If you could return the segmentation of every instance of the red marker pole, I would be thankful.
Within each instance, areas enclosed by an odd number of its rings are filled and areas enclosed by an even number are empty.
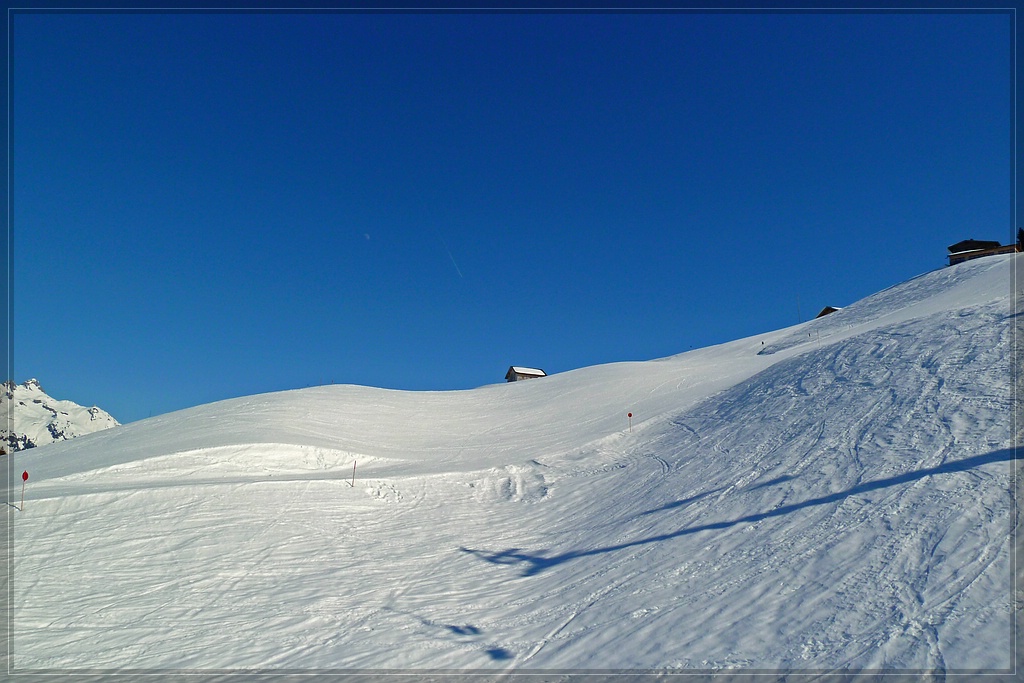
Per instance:
[[[629,419],[629,430],[631,434],[631,419],[633,415],[630,411],[627,415],[627,416]]]
[[[24,497],[25,485],[27,481],[29,476],[27,471],[28,470],[24,471],[22,476],[23,482],[21,505],[20,511],[23,511],[24,507]]]

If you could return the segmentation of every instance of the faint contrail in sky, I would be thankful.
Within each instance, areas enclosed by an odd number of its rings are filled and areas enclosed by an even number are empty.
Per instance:
[[[460,269],[457,264],[448,246],[438,230],[436,231],[438,236],[450,258],[454,266],[460,277],[464,279]]]

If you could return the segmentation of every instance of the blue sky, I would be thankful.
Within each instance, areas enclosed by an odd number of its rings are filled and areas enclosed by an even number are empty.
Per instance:
[[[510,363],[554,372],[602,363],[657,358],[794,324],[828,305],[841,306],[945,263],[945,246],[965,238],[1013,240],[1011,16],[999,13],[497,14],[122,14],[17,13],[11,26],[11,126],[14,380],[36,377],[51,395],[105,408],[123,422],[224,398],[333,382],[416,390],[464,389],[501,381]]]

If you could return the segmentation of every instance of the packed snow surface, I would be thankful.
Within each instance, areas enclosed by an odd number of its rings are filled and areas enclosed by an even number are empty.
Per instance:
[[[927,273],[805,324],[659,360],[596,366],[534,380],[453,392],[404,392],[357,386],[330,386],[232,399],[145,420],[10,457],[12,670],[213,669],[545,669],[1006,670],[1013,665],[1011,536],[1014,520],[1013,380],[1014,272],[1022,256],[997,256]],[[21,471],[30,471],[21,512]]]

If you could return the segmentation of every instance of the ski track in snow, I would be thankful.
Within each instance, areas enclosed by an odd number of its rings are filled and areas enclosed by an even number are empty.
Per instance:
[[[929,273],[801,326],[647,363],[620,363],[468,392],[396,392],[358,387],[328,387],[220,402],[17,454],[13,467],[32,470],[23,513],[11,508],[13,669],[488,669],[500,671],[567,669],[992,670],[1010,667],[1013,603],[1010,551],[1015,455],[1011,446],[1013,318],[1009,272],[1021,257],[993,257]],[[9,487],[9,501],[20,502],[20,482]]]

